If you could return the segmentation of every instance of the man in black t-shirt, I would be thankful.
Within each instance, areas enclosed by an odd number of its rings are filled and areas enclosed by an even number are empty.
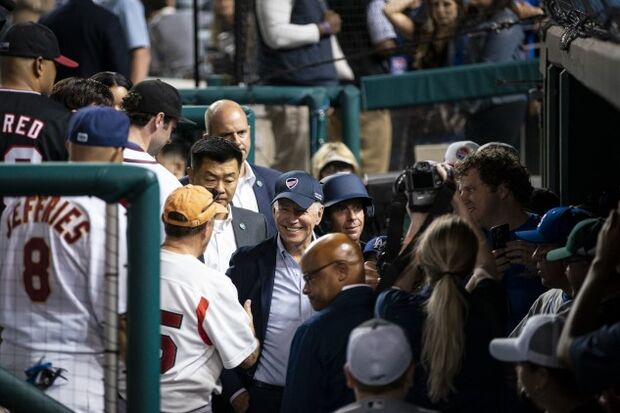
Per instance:
[[[0,161],[9,162],[23,162],[60,161],[67,160],[68,156],[65,146],[67,128],[70,112],[61,105],[46,96],[50,94],[56,75],[56,64],[72,67],[77,67],[77,63],[61,55],[56,37],[47,27],[29,22],[14,24],[0,41],[0,71],[2,82],[0,89]]]

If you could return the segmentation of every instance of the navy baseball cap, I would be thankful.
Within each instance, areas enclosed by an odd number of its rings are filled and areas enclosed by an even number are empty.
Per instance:
[[[354,199],[361,199],[365,205],[372,205],[372,199],[369,195],[365,186],[362,181],[357,175],[349,173],[339,173],[337,174],[328,176],[321,180],[321,184],[324,197],[324,206],[329,207],[344,201]]]
[[[298,170],[294,170],[282,174],[275,183],[275,196],[271,204],[280,199],[289,199],[305,210],[311,206],[314,202],[323,202],[323,192],[320,184],[316,179],[304,171]]]
[[[543,243],[547,244],[551,243],[564,245],[572,229],[580,222],[588,218],[593,218],[590,213],[580,208],[570,207],[558,207],[550,209],[542,218],[536,229],[525,231],[518,231],[514,234],[517,238],[534,243]]]
[[[118,111],[111,107],[103,106],[91,106],[80,109],[74,113],[70,119],[68,128],[69,134],[69,141],[75,144],[93,146],[123,148],[127,146],[129,130],[129,119],[125,112]]]
[[[61,65],[72,68],[79,67],[78,63],[62,55],[61,55],[57,39],[54,33],[47,26],[32,22],[23,22],[12,25],[0,42],[0,55],[7,56],[34,58],[41,57],[48,60],[52,60]]]

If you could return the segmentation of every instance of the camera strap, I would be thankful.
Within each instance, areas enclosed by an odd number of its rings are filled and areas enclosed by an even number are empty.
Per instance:
[[[400,251],[407,200],[404,194],[398,194],[393,199],[389,208],[389,221],[387,229],[387,237],[384,255],[382,261],[382,268],[380,268],[381,278],[376,290],[378,292],[390,287],[394,282],[397,276],[394,266],[394,261],[398,256]]]

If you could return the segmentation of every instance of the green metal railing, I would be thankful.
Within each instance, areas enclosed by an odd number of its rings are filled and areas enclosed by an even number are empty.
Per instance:
[[[538,59],[522,61],[514,61],[503,63],[484,63],[440,68],[408,72],[397,76],[391,75],[378,75],[361,77],[362,108],[367,109],[381,109],[412,106],[424,104],[472,99],[477,99],[501,95],[520,93],[525,93],[541,80],[539,68],[540,63]]]
[[[361,96],[360,91],[357,87],[350,85],[343,87],[328,87],[327,92],[332,106],[337,106],[341,108],[342,134],[343,132],[342,140],[356,157],[361,165],[360,146],[360,118]]]
[[[184,105],[206,105],[223,98],[234,100],[242,104],[274,104],[307,105],[310,110],[310,149],[312,155],[326,139],[325,110],[328,104],[342,108],[343,140],[359,160],[360,146],[360,130],[359,115],[361,110],[385,109],[443,102],[477,99],[508,94],[525,93],[541,80],[539,69],[540,63],[538,59],[533,60],[474,64],[408,72],[401,75],[378,75],[361,77],[360,89],[353,86],[319,87],[292,87],[264,86],[242,87],[230,86],[180,90]]]
[[[127,412],[158,412],[160,408],[159,377],[160,328],[159,293],[159,245],[160,235],[159,212],[159,185],[154,172],[136,166],[53,163],[35,165],[0,165],[0,196],[23,196],[32,194],[77,196],[92,195],[100,198],[109,203],[116,203],[122,199],[128,201],[128,270],[127,391]],[[0,405],[6,407],[15,412],[51,412],[66,411],[42,392],[24,381],[18,380],[5,371],[0,371]]]
[[[327,137],[326,111],[330,104],[330,96],[339,101],[351,106],[345,113],[359,113],[359,96],[354,103],[357,95],[349,87],[342,90],[328,92],[324,87],[264,86],[241,87],[235,86],[223,86],[198,89],[184,89],[180,90],[184,105],[208,105],[219,99],[230,99],[242,104],[257,104],[307,106],[310,112],[309,128],[310,134],[310,154],[314,154],[321,144],[325,142]],[[343,139],[359,159],[359,117],[345,120],[343,128],[347,134]],[[343,93],[343,98],[339,97],[339,93]],[[355,130],[354,122],[358,122]]]

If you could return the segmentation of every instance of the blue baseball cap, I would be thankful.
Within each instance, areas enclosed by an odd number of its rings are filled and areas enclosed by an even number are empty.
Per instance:
[[[378,236],[368,241],[365,245],[363,249],[363,255],[365,256],[370,253],[375,253],[380,254],[385,248],[387,240],[387,236]]]
[[[571,231],[579,222],[592,217],[590,213],[582,209],[575,207],[557,207],[549,210],[542,218],[535,230],[521,231],[517,231],[515,234],[516,237],[532,243],[559,244],[563,245],[566,241]]]
[[[372,205],[372,199],[369,195],[365,186],[362,181],[357,175],[349,173],[339,173],[337,174],[326,177],[320,181],[324,196],[324,205],[326,208],[347,200],[356,199],[361,199],[364,205]]]
[[[272,204],[281,199],[289,199],[295,203],[304,210],[308,208],[315,202],[323,203],[323,192],[320,184],[316,179],[304,171],[298,170],[293,170],[280,175],[275,185],[275,195]]]
[[[71,117],[68,128],[69,134],[69,141],[75,144],[102,147],[110,147],[123,148],[127,146],[129,130],[129,119],[125,112],[118,111],[111,107],[105,106],[90,106],[78,110]]]

